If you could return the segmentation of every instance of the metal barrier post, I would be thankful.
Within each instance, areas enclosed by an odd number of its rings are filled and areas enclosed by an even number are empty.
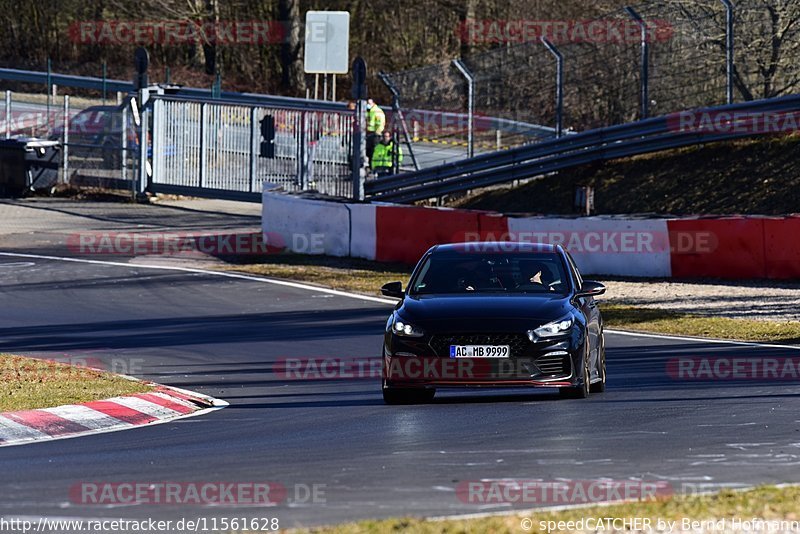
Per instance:
[[[102,101],[104,106],[106,104],[107,82],[107,65],[106,61],[103,61],[102,66]]]
[[[463,62],[459,59],[455,59],[452,63],[457,68],[467,81],[468,91],[468,157],[470,158],[474,157],[474,90],[475,78]]]
[[[153,114],[153,138],[151,144],[152,148],[151,153],[152,167],[151,165],[152,179],[155,181],[164,176],[164,141],[165,137],[164,126],[164,101],[159,99],[154,99],[152,108]]]
[[[366,140],[363,134],[366,124],[365,101],[360,99],[356,101],[356,107],[354,119],[353,149],[352,162],[353,160],[352,175],[352,199],[358,201],[364,200],[364,186],[366,175],[366,170],[363,165],[366,160]]]
[[[307,142],[307,136],[306,132],[307,128],[307,112],[301,112],[300,125],[300,133],[298,143],[299,154],[298,159],[299,166],[297,179],[297,183],[301,190],[306,190],[308,181],[306,176],[307,166],[306,158],[308,153],[306,144]]]
[[[138,158],[138,176],[137,192],[141,194],[145,193],[149,184],[147,178],[148,175],[147,170],[148,159],[147,155],[149,142],[149,93],[146,88],[142,88],[139,92],[140,98],[140,116]]]
[[[649,115],[649,41],[647,33],[647,24],[637,12],[629,6],[624,9],[640,27],[641,37],[641,100],[640,104],[641,108],[641,115],[640,119],[646,119]]]
[[[399,120],[403,134],[405,142],[409,150],[409,155],[415,170],[419,170],[420,168],[414,153],[412,142],[400,104],[399,92],[389,78],[384,72],[380,72],[378,75],[380,79],[389,90],[393,97],[393,110]],[[416,132],[414,137],[418,137]]]
[[[128,125],[128,113],[127,106],[122,106],[122,115],[121,120],[122,124],[121,147],[121,155],[120,159],[121,163],[121,167],[120,171],[122,180],[127,180],[127,140],[129,128]]]
[[[259,149],[258,144],[258,130],[256,126],[257,120],[258,108],[252,107],[250,109],[250,148],[249,171],[249,186],[248,191],[253,193],[256,174],[258,153]]]
[[[206,160],[207,144],[206,140],[207,124],[207,105],[204,101],[200,106],[201,111],[200,118],[200,145],[198,181],[198,187],[202,188],[203,186],[206,172],[206,166],[207,162]]]
[[[563,119],[563,85],[564,81],[563,68],[563,56],[556,46],[551,43],[547,38],[541,36],[541,41],[548,50],[556,59],[556,138],[562,137]]]
[[[6,89],[5,96],[5,137],[7,140],[10,136],[11,120],[11,91]]]
[[[734,81],[734,6],[730,0],[721,0],[726,9],[726,100],[727,104],[732,104],[734,100],[733,89]]]
[[[63,170],[62,177],[62,183],[66,185],[69,181],[69,161],[68,157],[69,145],[69,125],[70,121],[69,112],[69,95],[64,95],[64,104],[63,133],[62,156],[62,166]]]
[[[47,102],[46,109],[47,117],[46,124],[48,128],[51,126],[50,120],[51,98],[52,92],[51,88],[52,84],[51,60],[48,56],[47,63],[46,81],[47,89]]]

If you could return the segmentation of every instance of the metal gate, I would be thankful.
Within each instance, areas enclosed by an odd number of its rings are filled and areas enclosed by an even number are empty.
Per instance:
[[[352,194],[352,173],[351,168],[354,113],[347,111],[295,109],[181,98],[160,95],[153,97],[152,106],[152,162],[152,175],[148,181],[148,188],[151,192],[252,200],[259,201],[264,184],[287,191],[316,191],[326,195],[351,198]]]

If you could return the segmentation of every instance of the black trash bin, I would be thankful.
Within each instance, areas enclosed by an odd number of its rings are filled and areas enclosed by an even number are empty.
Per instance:
[[[21,137],[0,140],[0,196],[21,196],[26,190],[45,189],[53,187],[58,181],[60,146],[60,142],[33,138]]]

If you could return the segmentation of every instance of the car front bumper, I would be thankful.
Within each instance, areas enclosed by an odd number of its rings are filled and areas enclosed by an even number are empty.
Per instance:
[[[579,385],[579,374],[585,352],[586,338],[578,329],[561,339],[540,343],[533,343],[525,336],[522,342],[520,333],[464,334],[439,334],[420,339],[401,338],[391,333],[387,333],[383,354],[383,377],[385,385],[391,387],[487,387],[518,386],[541,387],[567,387]],[[449,358],[449,343],[460,344],[465,340],[476,343],[487,343],[510,344],[512,357],[502,358]]]

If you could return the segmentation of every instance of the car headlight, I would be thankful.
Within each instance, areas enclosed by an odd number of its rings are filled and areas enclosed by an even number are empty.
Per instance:
[[[425,334],[421,329],[402,320],[399,316],[395,315],[392,325],[392,331],[397,335],[407,337],[421,337]]]
[[[556,321],[551,322],[527,332],[529,339],[533,342],[543,339],[553,338],[562,336],[568,333],[573,324],[573,317],[566,317],[566,318]]]

